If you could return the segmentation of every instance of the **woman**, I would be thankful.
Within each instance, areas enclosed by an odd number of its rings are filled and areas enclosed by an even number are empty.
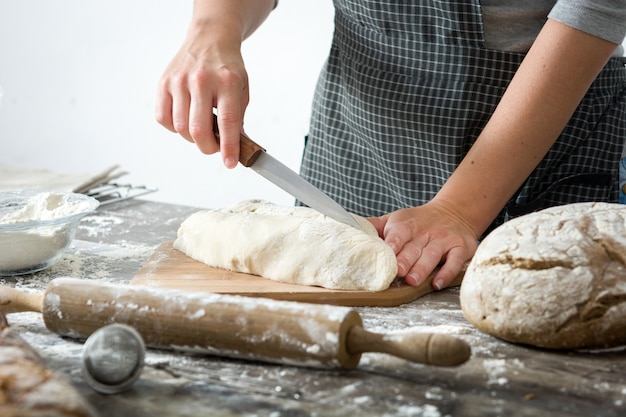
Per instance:
[[[620,45],[626,32],[626,1],[538,0],[519,3],[511,0],[419,1],[335,0],[335,30],[330,55],[320,76],[314,100],[310,131],[303,155],[301,174],[353,213],[367,216],[396,254],[399,273],[411,286],[420,284],[440,265],[432,284],[437,290],[446,287],[473,255],[480,237],[508,218],[553,205],[584,201],[617,201],[618,163],[626,135],[626,73]],[[275,6],[274,0],[197,0],[185,42],[164,73],[159,85],[156,117],[160,124],[194,142],[207,155],[220,150],[225,166],[234,167],[237,162],[239,133],[248,99],[247,77],[240,51],[241,42],[255,30]],[[209,115],[216,107],[222,143],[215,142]]]

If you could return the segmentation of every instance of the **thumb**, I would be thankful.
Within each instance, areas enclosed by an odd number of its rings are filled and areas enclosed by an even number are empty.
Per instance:
[[[377,232],[379,237],[384,240],[384,230],[387,222],[388,216],[389,215],[382,215],[384,216],[376,217],[371,217],[365,218],[373,225]]]

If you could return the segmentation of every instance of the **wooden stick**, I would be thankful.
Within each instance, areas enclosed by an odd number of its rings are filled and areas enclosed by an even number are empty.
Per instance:
[[[141,334],[147,346],[282,363],[351,369],[357,366],[363,352],[379,352],[391,354],[413,362],[443,366],[458,365],[468,360],[471,354],[469,346],[462,340],[447,335],[406,332],[383,335],[363,330],[361,316],[352,308],[207,293],[167,290],[136,286],[105,284],[87,280],[60,278],[49,283],[43,299],[43,309],[35,294],[24,294],[11,304],[13,311],[41,311],[47,328],[60,335],[78,338],[86,338],[97,329],[107,324],[122,323],[133,327]],[[8,296],[15,294],[13,289]]]

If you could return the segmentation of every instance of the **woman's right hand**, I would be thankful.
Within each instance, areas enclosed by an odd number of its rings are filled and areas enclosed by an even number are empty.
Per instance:
[[[179,134],[187,140],[196,144],[200,151],[206,154],[213,154],[221,150],[224,163],[229,169],[237,165],[239,152],[239,135],[242,128],[244,112],[249,100],[248,89],[248,78],[238,46],[228,45],[213,42],[209,35],[200,32],[186,40],[166,69],[159,82],[157,97],[156,118],[159,123],[168,129]],[[218,108],[218,122],[220,129],[220,145],[213,134],[213,108]]]
[[[239,158],[239,140],[243,125],[243,118],[249,100],[248,77],[241,53],[241,42],[256,29],[270,12],[274,4],[273,0],[203,0],[194,1],[194,15],[183,44],[167,67],[158,84],[155,118],[160,124],[191,142],[195,143],[202,153],[211,154],[221,151],[223,163],[230,169],[236,166]],[[219,143],[213,132],[213,111],[216,107],[220,138]]]

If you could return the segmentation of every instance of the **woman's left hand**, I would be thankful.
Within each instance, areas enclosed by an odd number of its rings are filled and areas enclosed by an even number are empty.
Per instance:
[[[380,237],[394,250],[398,264],[398,276],[404,278],[409,285],[417,286],[424,282],[435,269],[440,266],[433,278],[433,287],[438,290],[442,289],[448,286],[462,270],[464,265],[474,254],[478,245],[478,235],[461,215],[440,202],[432,201],[424,205],[418,207],[402,209],[379,217],[367,218],[377,230]]]

